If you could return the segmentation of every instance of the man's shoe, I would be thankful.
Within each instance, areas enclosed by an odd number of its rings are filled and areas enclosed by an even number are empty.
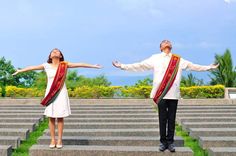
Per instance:
[[[173,143],[168,145],[168,150],[171,152],[175,152],[175,145]]]
[[[165,144],[161,143],[159,147],[159,150],[163,152],[167,149],[167,146]]]

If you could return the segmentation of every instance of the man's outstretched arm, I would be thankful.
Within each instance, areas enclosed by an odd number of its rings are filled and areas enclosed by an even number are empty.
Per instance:
[[[153,69],[153,67],[152,58],[148,58],[150,59],[147,59],[141,62],[130,64],[123,64],[118,61],[114,61],[112,62],[113,66],[114,66],[123,70],[132,71],[138,72],[139,71],[144,71]]]
[[[214,70],[218,68],[219,66],[219,64],[212,64],[207,66],[195,64],[191,62],[184,60],[185,61],[184,64],[186,65],[186,69],[188,70],[197,71],[203,71]]]

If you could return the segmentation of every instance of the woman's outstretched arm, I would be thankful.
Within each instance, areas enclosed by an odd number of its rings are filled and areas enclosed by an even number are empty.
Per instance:
[[[12,74],[13,76],[18,74],[24,72],[35,70],[43,70],[44,69],[43,65],[38,65],[36,66],[29,66],[22,69],[18,69],[15,73]]]
[[[102,68],[102,66],[97,64],[94,65],[85,63],[70,63],[69,61],[68,66],[70,68],[94,68],[98,69]]]

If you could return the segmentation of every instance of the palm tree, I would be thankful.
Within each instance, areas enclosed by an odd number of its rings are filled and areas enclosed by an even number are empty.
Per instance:
[[[191,73],[186,76],[188,77],[182,76],[181,83],[181,87],[187,87],[196,86],[200,86],[204,84],[203,80],[201,78],[201,80],[197,78]]]
[[[211,71],[211,73],[213,76],[212,78],[210,75],[211,80],[210,84],[212,85],[221,84],[225,86],[226,87],[235,87],[236,85],[236,67],[233,66],[233,62],[232,57],[230,52],[231,51],[227,49],[223,55],[216,54],[215,57],[215,62],[220,64],[219,68],[217,70]]]

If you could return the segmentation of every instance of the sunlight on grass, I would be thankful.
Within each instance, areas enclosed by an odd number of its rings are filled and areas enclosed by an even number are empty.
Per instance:
[[[177,136],[181,136],[184,140],[184,144],[186,147],[190,147],[193,151],[194,152],[194,156],[208,156],[208,155],[207,151],[202,149],[199,145],[198,140],[194,139],[189,136],[188,132],[184,131],[181,126],[177,125],[176,126],[176,134]]]

